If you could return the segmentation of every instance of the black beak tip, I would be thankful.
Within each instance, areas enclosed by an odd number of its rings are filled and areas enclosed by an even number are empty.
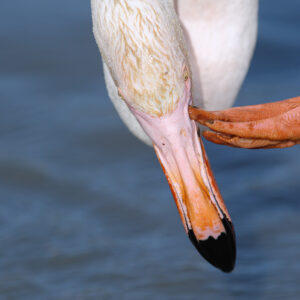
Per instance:
[[[210,237],[205,240],[197,240],[192,230],[189,231],[188,235],[193,244],[201,255],[210,263],[217,268],[221,270],[226,273],[230,273],[234,269],[236,257],[236,250],[235,235],[233,227],[230,221],[224,218],[222,221],[225,228],[226,232],[221,234],[217,239]]]

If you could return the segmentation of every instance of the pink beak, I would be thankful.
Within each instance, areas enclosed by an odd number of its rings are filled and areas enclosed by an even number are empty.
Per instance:
[[[190,80],[187,79],[185,89],[185,94],[178,104],[176,108],[172,113],[159,117],[155,117],[130,107],[130,108],[145,131],[153,141],[153,145],[168,182],[177,206],[184,227],[190,239],[199,252],[213,265],[225,272],[229,272],[233,270],[235,263],[236,254],[235,235],[233,226],[229,215],[215,181],[201,140],[197,133],[197,127],[194,121],[190,120],[188,112],[188,106],[191,101],[190,92]]]

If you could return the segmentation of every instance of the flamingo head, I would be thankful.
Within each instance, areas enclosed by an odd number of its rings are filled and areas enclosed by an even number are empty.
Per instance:
[[[157,156],[165,174],[174,198],[185,230],[197,250],[213,265],[225,272],[229,272],[234,268],[236,252],[234,231],[230,217],[215,182],[196,124],[189,118],[188,107],[192,103],[191,86],[192,82],[187,52],[184,45],[184,40],[179,22],[171,2],[158,0],[137,1],[133,0],[93,0],[92,4],[94,28],[94,33],[103,58],[108,66],[120,96],[126,103],[128,107],[152,141]]]

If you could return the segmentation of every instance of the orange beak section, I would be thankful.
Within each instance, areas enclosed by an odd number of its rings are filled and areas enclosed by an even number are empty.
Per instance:
[[[175,111],[162,117],[153,117],[137,111],[134,112],[138,120],[146,132],[152,139],[154,148],[167,179],[178,209],[184,227],[189,237],[194,245],[203,257],[216,267],[225,272],[229,272],[233,270],[235,263],[236,253],[235,236],[230,217],[217,187],[201,140],[197,132],[197,128],[195,122],[189,119],[187,104],[183,103],[179,103]]]
[[[235,238],[234,230],[227,210],[216,185],[202,142],[199,137],[198,145],[200,145],[201,152],[191,151],[188,145],[167,153],[163,152],[155,145],[154,146],[156,153],[167,179],[183,224],[186,231],[193,244],[197,249],[211,264],[225,272],[229,272],[233,270],[235,262],[236,253]]]

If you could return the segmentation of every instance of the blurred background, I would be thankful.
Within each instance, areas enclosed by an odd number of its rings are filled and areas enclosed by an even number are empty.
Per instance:
[[[18,1],[1,0],[0,9],[0,220],[0,299],[9,299],[241,299],[299,299],[300,289],[300,181],[300,146],[283,150],[241,150],[222,147],[207,143],[207,151],[220,188],[230,211],[236,228],[238,253],[236,270],[227,276],[211,266],[200,257],[186,236],[166,181],[153,151],[132,136],[119,119],[108,98],[104,84],[100,56],[93,38],[89,1],[69,0],[40,1],[36,0]],[[258,43],[251,68],[235,104],[242,105],[280,100],[300,94],[300,0],[265,0],[261,2]]]

